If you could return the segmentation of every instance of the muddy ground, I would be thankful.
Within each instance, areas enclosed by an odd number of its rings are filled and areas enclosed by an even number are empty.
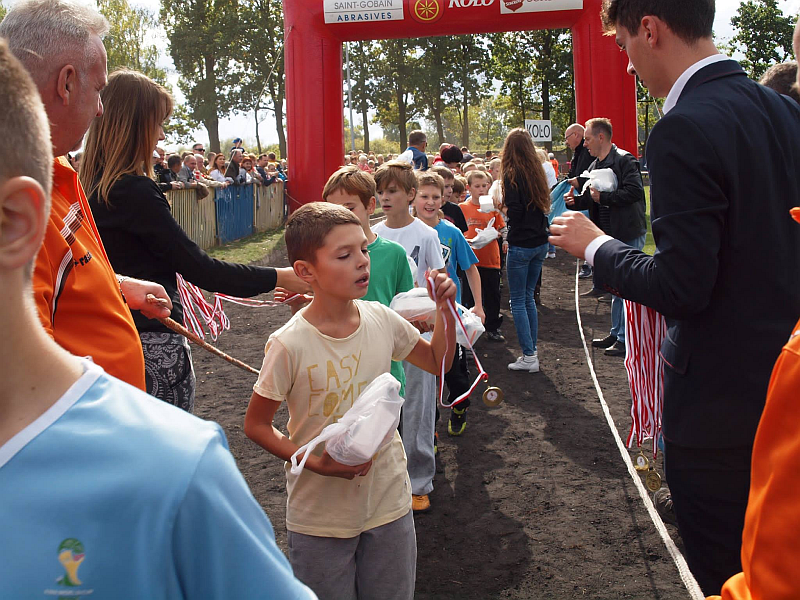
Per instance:
[[[509,310],[504,310],[506,344],[497,344],[481,338],[477,347],[492,384],[505,390],[505,403],[490,410],[480,400],[481,385],[474,395],[465,434],[459,438],[448,437],[445,419],[439,421],[440,451],[431,512],[415,517],[418,542],[417,599],[569,599],[580,597],[603,599],[687,599],[676,569],[647,514],[615,446],[593,387],[577,328],[574,304],[575,261],[559,250],[558,257],[545,263],[539,336],[540,374],[512,373],[505,367],[520,353]],[[194,347],[198,387],[195,414],[223,425],[239,467],[274,525],[279,546],[286,551],[284,474],[282,463],[249,441],[243,433],[243,417],[255,378]],[[219,339],[218,346],[258,369],[267,336],[290,318],[288,308],[255,309],[226,305],[232,328]],[[592,353],[604,394],[623,440],[628,433],[630,396],[622,359]],[[587,338],[606,335],[610,325],[610,305],[581,299],[581,312]],[[287,264],[280,251],[269,259],[271,264]],[[282,409],[278,415],[278,427],[284,427],[288,414]],[[506,286],[503,305],[508,307]],[[667,527],[675,539],[678,531]],[[582,292],[590,284],[581,281]]]

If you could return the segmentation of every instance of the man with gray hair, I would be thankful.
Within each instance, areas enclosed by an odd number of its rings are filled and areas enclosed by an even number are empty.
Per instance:
[[[91,121],[104,112],[99,93],[106,84],[106,54],[101,37],[108,31],[108,23],[96,9],[66,0],[23,0],[12,7],[0,24],[0,36],[6,39],[10,50],[30,73],[39,91],[50,123],[54,160],[52,208],[42,248],[36,260],[33,281],[34,298],[40,318],[48,334],[65,349],[78,356],[89,356],[108,373],[144,390],[145,374],[141,343],[128,306],[152,318],[170,316],[171,302],[162,286],[115,274],[106,254],[78,177],[65,158],[66,154],[79,148]],[[155,295],[165,306],[147,303],[147,294]]]

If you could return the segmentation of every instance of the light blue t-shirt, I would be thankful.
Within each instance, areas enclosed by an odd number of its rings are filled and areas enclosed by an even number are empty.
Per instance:
[[[0,563],[3,598],[86,598],[98,600],[276,598],[308,599],[316,596],[292,576],[291,566],[275,544],[272,526],[234,463],[221,428],[156,399],[104,373],[100,368],[87,362],[85,374],[43,415],[0,448],[0,524],[4,558]]]
[[[442,247],[443,257],[448,275],[457,285],[457,302],[461,304],[461,283],[457,273],[458,268],[465,271],[471,266],[478,263],[478,259],[462,233],[455,225],[444,219],[440,219],[438,224],[434,227],[439,237]]]

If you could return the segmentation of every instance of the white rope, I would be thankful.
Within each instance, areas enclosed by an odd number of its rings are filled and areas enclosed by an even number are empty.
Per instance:
[[[680,576],[692,600],[704,600],[705,596],[688,567],[685,559],[670,536],[655,508],[648,492],[635,469],[629,453],[618,432],[599,384],[588,347],[583,329],[579,301],[578,278],[580,263],[579,259],[576,263],[575,290],[575,304],[578,327],[590,372],[604,414],[621,456],[645,506],[650,517],[653,522],[677,568]]]

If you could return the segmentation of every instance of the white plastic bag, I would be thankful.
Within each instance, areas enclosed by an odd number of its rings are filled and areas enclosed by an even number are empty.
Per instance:
[[[429,296],[426,288],[417,287],[411,290],[397,294],[392,300],[389,307],[405,319],[411,322],[422,322],[433,325],[436,319],[436,304]]]
[[[596,169],[590,171],[586,171],[579,177],[588,179],[580,193],[582,194],[590,187],[600,192],[612,192],[617,190],[618,186],[618,181],[616,176],[612,169],[608,168]]]
[[[473,250],[480,249],[495,241],[499,237],[499,232],[493,226],[496,218],[492,218],[489,222],[488,226],[484,229],[476,229],[477,235],[471,239],[467,239],[467,241],[473,249]]]
[[[488,213],[494,212],[495,208],[495,204],[493,199],[491,195],[484,195],[479,197],[479,203],[480,205],[479,212]]]
[[[390,373],[384,373],[372,381],[361,393],[339,422],[326,426],[318,436],[298,449],[291,457],[291,473],[297,475],[302,471],[309,456],[318,445],[325,442],[328,454],[336,461],[344,465],[353,466],[365,463],[371,459],[385,446],[390,443],[398,426],[403,399],[399,394],[400,384]],[[303,459],[298,464],[297,457],[304,453]]]
[[[468,309],[459,304],[457,308],[459,312],[461,320],[464,326],[464,331],[458,323],[456,323],[456,339],[457,343],[466,348],[475,344],[478,339],[485,331],[485,327],[481,322],[479,317]]]

